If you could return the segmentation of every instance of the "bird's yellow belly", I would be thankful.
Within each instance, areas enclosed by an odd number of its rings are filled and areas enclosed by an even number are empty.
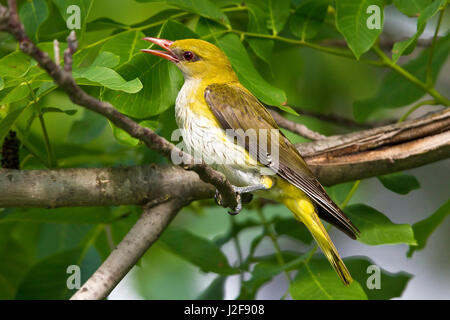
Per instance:
[[[195,158],[203,160],[217,170],[223,173],[231,183],[237,186],[247,186],[261,183],[261,169],[267,169],[259,164],[256,160],[252,159],[244,148],[229,139],[204,100],[203,95],[198,93],[204,92],[194,80],[190,80],[185,82],[177,97],[175,109],[176,120],[182,135],[185,149],[183,149]]]

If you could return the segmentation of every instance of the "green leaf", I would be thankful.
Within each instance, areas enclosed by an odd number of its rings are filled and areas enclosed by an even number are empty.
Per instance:
[[[230,266],[227,259],[220,249],[211,241],[197,236],[185,230],[171,227],[166,230],[160,239],[170,250],[198,267],[205,272],[213,272],[223,275],[227,275],[239,273],[238,270]]]
[[[118,65],[120,61],[120,57],[109,52],[102,52],[89,67],[73,69],[73,77],[78,80],[78,79],[83,78],[113,90],[120,91],[133,94],[139,92],[142,88],[142,84],[138,78],[126,82],[115,70],[109,69]]]
[[[247,0],[246,3],[248,14],[249,19],[248,28],[248,32],[254,33],[265,34],[269,34],[267,29],[268,9],[268,5],[267,1],[255,0]],[[246,39],[253,51],[258,57],[264,61],[269,64],[271,63],[271,58],[274,45],[274,41],[269,39],[262,39],[250,37]]]
[[[3,90],[4,86],[4,81],[2,77],[0,77],[0,91]]]
[[[381,176],[378,177],[379,181],[383,184],[383,186],[392,191],[404,195],[409,193],[410,191],[415,190],[420,188],[420,185],[418,181],[414,176],[405,174],[400,172],[394,173]]]
[[[62,113],[72,116],[70,115],[74,115],[79,111],[76,109],[62,110],[62,109],[55,107],[46,107],[41,109],[42,113]]]
[[[274,34],[278,34],[284,27],[288,19],[290,12],[290,0],[268,0],[268,17],[267,24],[268,28],[272,30]]]
[[[383,22],[383,0],[336,0],[336,22],[338,30],[345,38],[349,47],[358,59],[364,53],[370,49],[375,42],[382,30]],[[367,13],[367,9],[373,5],[377,6],[380,10],[380,29],[375,28],[370,30],[368,27],[368,21],[373,14]]]
[[[406,224],[395,224],[392,222],[384,215],[378,211],[364,204],[354,204],[346,207],[344,211],[361,232],[360,237],[358,237],[358,241],[371,245],[396,244],[404,243],[412,245],[416,245],[416,242],[413,231],[410,225]]]
[[[419,17],[417,21],[417,30],[414,36],[409,39],[399,42],[395,43],[392,52],[392,61],[397,62],[400,56],[411,53],[414,49],[417,43],[417,39],[421,36],[425,29],[428,20],[434,16],[438,12],[440,7],[444,5],[447,0],[441,0],[433,2],[428,6],[424,8],[419,11]]]
[[[46,94],[51,91],[55,89],[58,86],[53,82],[44,82],[39,88],[36,92],[36,96],[39,97]]]
[[[35,260],[36,250],[36,244],[38,237],[39,229],[39,225],[31,223],[26,224],[13,222],[0,224],[0,256],[2,260],[0,264],[0,299],[14,299],[16,294],[17,288],[26,273]]]
[[[420,12],[428,6],[433,2],[433,0],[393,0],[394,5],[398,8],[397,9],[406,15],[413,17],[415,17],[420,16]]]
[[[148,42],[140,40],[145,36],[142,32],[138,30],[130,31],[119,33],[109,40],[104,43],[100,51],[112,52],[116,55],[120,57],[120,65],[130,61],[136,54],[140,53],[140,49],[148,48]]]
[[[425,246],[429,237],[432,233],[445,219],[450,213],[450,199],[445,204],[440,207],[437,211],[427,218],[414,224],[412,228],[413,228],[415,236],[417,240],[417,246],[410,246],[406,256],[410,257],[413,255],[414,251],[423,249]]]
[[[211,282],[211,283],[202,293],[197,299],[200,300],[223,300],[224,298],[224,285],[226,280],[226,276],[219,276]]]
[[[4,77],[20,78],[24,76],[29,69],[31,65],[31,58],[19,51],[16,51],[0,59],[0,74]]]
[[[227,17],[213,1],[207,0],[165,0],[166,3],[190,12],[200,15],[200,16],[214,20],[223,24],[229,25],[229,21]],[[158,2],[161,0],[136,0],[139,2]]]
[[[285,271],[289,271],[297,269],[301,265],[302,265],[309,254],[305,254],[301,255],[297,253],[297,258],[292,260],[288,262],[282,266],[279,265],[277,260],[274,255],[270,256],[267,261],[258,262],[254,267],[251,273],[251,278],[247,280],[242,283],[241,291],[238,299],[242,300],[246,300],[255,299],[257,292],[261,286],[268,282],[276,276],[281,273]],[[286,258],[285,254],[282,255]]]
[[[310,244],[312,242],[312,238],[311,234],[305,226],[293,218],[283,218],[285,219],[280,218],[275,220],[274,226],[275,230],[278,235],[286,235],[293,238],[298,240],[306,244]]]
[[[90,32],[94,31],[111,29],[122,28],[124,29],[128,26],[125,24],[123,24],[112,19],[106,17],[102,17],[88,22],[86,27]]]
[[[350,286],[345,287],[327,260],[323,259],[311,259],[308,264],[302,264],[296,277],[290,286],[289,291],[293,299],[300,300],[366,300],[367,296],[361,286],[357,281],[353,281]]]
[[[364,121],[378,109],[395,108],[401,107],[413,103],[425,95],[425,91],[406,79],[395,71],[391,71],[385,78],[381,86],[373,97],[365,100],[356,101],[353,106],[354,117],[359,121]],[[432,77],[434,83],[450,52],[450,33],[436,42],[433,58],[433,64]],[[417,78],[423,82],[426,80],[427,64],[430,48],[425,49],[427,50],[423,50],[417,58],[408,62],[403,68]]]
[[[113,131],[114,137],[121,143],[128,146],[133,146],[131,147],[137,146],[140,142],[138,139],[134,138],[126,132],[123,130],[114,125],[113,123],[109,122],[110,125]],[[150,129],[155,130],[158,125],[158,122],[153,120],[145,120],[141,122],[138,123],[142,126]]]
[[[48,9],[49,11],[48,16],[51,18],[47,18],[44,22],[42,22],[37,31],[37,35],[36,36],[41,42],[45,41],[49,41],[53,42],[54,38],[60,41],[60,42],[65,41],[70,31],[67,27],[66,21],[61,15],[59,10],[54,1],[47,1]],[[66,7],[64,10],[68,9]],[[83,22],[83,20],[80,21]]]
[[[144,53],[138,53],[127,62],[122,65],[116,70],[126,79],[140,78],[144,89],[136,94],[119,93],[111,90],[105,90],[104,99],[112,104],[120,111],[130,116],[141,119],[156,115],[161,113],[174,105],[178,92],[181,87],[183,78],[177,67],[172,63],[158,57]],[[177,22],[172,21],[168,21],[162,26],[160,38],[172,39],[195,38],[198,37],[189,29]]]
[[[351,257],[349,258],[345,258],[344,261],[350,273],[355,280],[358,281],[370,300],[385,300],[400,297],[405,289],[409,281],[412,277],[412,275],[406,272],[391,273],[378,266],[367,257]],[[368,283],[373,285],[374,283],[370,276],[374,275],[374,271],[369,268],[369,266],[374,266],[379,268],[380,272],[380,276],[379,280],[380,288],[375,288],[369,289]]]
[[[47,5],[45,0],[29,0],[23,4],[20,8],[19,13],[20,18],[25,28],[27,34],[33,42],[39,42],[38,34],[38,30],[41,24],[47,19],[49,12]]]
[[[103,223],[112,221],[121,215],[105,207],[78,207],[74,208],[68,207],[66,208],[45,209],[25,208],[9,208],[0,213],[0,224],[12,221],[31,222],[31,221],[40,222],[69,223]]]
[[[242,282],[241,291],[238,298],[240,300],[246,300],[255,299],[257,292],[261,286],[268,282],[277,275],[282,272],[282,270],[279,265],[265,262],[261,262],[256,264],[252,270],[250,279]]]
[[[309,0],[301,2],[290,19],[290,29],[293,34],[299,38],[303,40],[311,39],[315,37],[322,26],[325,18],[327,14],[327,9],[329,4],[329,0]]]
[[[300,116],[300,114],[291,107],[286,105],[282,105],[278,106],[275,106],[281,110],[293,115],[298,116]]]
[[[6,117],[0,121],[0,144],[3,144],[3,141],[6,135],[25,109],[25,107],[21,107],[9,113],[8,113]]]
[[[26,98],[30,93],[30,91],[29,87],[25,84],[21,84],[10,91],[0,100],[0,105],[8,104],[19,101]]]
[[[234,5],[238,5],[242,3],[242,0],[214,0],[214,2],[217,6],[221,8],[230,6]]]
[[[120,57],[117,55],[107,51],[102,51],[96,58],[92,64],[90,65],[93,66],[104,67],[109,68],[113,68],[117,66],[120,62]]]
[[[103,117],[99,115],[92,111],[84,110],[84,114],[83,118],[74,122],[73,123],[68,134],[68,140],[73,143],[84,144],[89,142],[100,136],[104,129],[107,122]]]
[[[87,263],[92,264],[88,261],[83,261],[87,251],[81,247],[61,252],[47,257],[41,260],[31,268],[20,285],[16,298],[20,300],[27,299],[27,300],[34,299],[46,300],[47,299],[67,299],[77,290],[69,290],[67,284],[68,279],[71,274],[67,272],[69,266],[74,265],[80,267],[82,278],[86,279],[94,271],[92,266],[83,267],[82,263],[86,266]],[[94,256],[93,258],[97,263],[98,268],[100,260]]]

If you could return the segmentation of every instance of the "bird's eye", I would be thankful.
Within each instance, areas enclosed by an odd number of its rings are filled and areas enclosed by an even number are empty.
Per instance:
[[[190,61],[194,60],[195,56],[193,52],[189,51],[187,51],[183,53],[183,56],[186,61]]]

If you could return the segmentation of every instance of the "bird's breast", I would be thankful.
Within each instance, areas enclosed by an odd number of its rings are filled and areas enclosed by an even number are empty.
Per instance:
[[[204,99],[204,91],[206,87],[199,80],[192,79],[186,81],[179,93],[176,100],[175,111],[176,121],[181,132],[183,139],[185,150],[197,159],[201,159],[223,173],[234,185],[250,185],[259,179],[260,175],[258,173],[259,166],[255,160],[251,159],[247,151],[239,145],[229,140],[212,112]]]

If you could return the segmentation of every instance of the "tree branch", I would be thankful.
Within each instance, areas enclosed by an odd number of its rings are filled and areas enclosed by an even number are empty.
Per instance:
[[[161,234],[182,207],[188,203],[184,198],[174,198],[156,205],[156,206],[145,207],[141,216],[132,228],[123,239],[102,264],[94,273],[71,298],[71,300],[98,300],[106,298],[109,294],[121,280],[137,262],[153,243],[159,238]]]
[[[306,138],[314,141],[319,140],[326,138],[327,137],[317,132],[311,130],[306,127],[305,125],[294,122],[287,119],[282,116],[276,111],[272,109],[268,109],[274,119],[280,127],[284,128],[290,131]]]
[[[450,157],[450,110],[448,108],[425,118],[417,119],[381,127],[339,136],[334,136],[312,143],[306,144],[301,147],[303,156],[316,174],[321,177],[320,182],[326,185],[371,177],[417,167]]]
[[[302,115],[308,116],[316,119],[334,124],[343,126],[348,128],[363,129],[368,129],[378,127],[385,125],[394,123],[396,121],[392,120],[373,122],[368,122],[360,123],[352,119],[348,118],[342,116],[337,114],[331,113],[326,114],[290,105],[295,111]]]
[[[214,187],[200,180],[196,174],[173,165],[161,166],[143,166],[91,169],[34,170],[26,171],[0,169],[0,207],[52,207],[75,206],[102,206],[135,204],[142,205],[153,199],[182,195],[189,200],[212,198],[214,194]],[[373,129],[336,136],[296,146],[322,184],[329,185],[371,177],[417,167],[450,157],[450,108],[422,119],[417,119]]]

